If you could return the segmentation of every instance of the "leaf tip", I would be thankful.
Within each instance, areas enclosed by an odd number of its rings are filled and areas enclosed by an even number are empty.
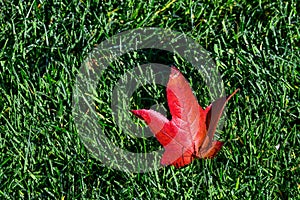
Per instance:
[[[171,77],[174,78],[180,75],[180,71],[173,65],[171,67],[170,79]]]
[[[132,113],[139,118],[144,119],[143,114],[144,113],[143,110],[130,110],[131,114]]]

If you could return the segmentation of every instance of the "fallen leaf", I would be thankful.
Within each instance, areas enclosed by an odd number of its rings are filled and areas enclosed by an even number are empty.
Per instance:
[[[239,89],[235,90],[228,98],[224,97],[216,100],[204,110],[198,103],[197,99],[194,95],[190,86],[182,74],[174,67],[172,67],[168,83],[166,88],[168,104],[172,118],[173,119],[169,120],[159,112],[149,109],[132,110],[131,112],[138,117],[145,121],[157,139],[164,148],[164,152],[161,159],[161,165],[172,165],[178,168],[188,165],[196,158],[213,158],[220,150],[224,142],[217,141],[213,141],[213,137],[217,127],[218,122],[221,116],[227,102]]]

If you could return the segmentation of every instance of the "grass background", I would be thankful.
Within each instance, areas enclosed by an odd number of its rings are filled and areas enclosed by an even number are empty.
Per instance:
[[[18,198],[83,199],[117,199],[121,198],[156,199],[300,199],[300,165],[299,102],[300,90],[299,71],[300,59],[299,4],[295,1],[260,1],[230,0],[193,2],[188,0],[156,1],[104,1],[74,0],[70,3],[61,2],[56,0],[44,1],[12,1],[2,0],[0,4],[0,175],[0,199]],[[212,160],[199,160],[182,169],[167,167],[153,172],[142,174],[130,174],[108,168],[104,166],[88,152],[80,140],[72,122],[71,109],[72,86],[81,63],[94,46],[117,33],[139,27],[155,27],[168,28],[182,32],[191,37],[210,52],[220,71],[228,94],[236,88],[241,88],[239,94],[229,102],[227,109],[229,114],[220,138],[225,144],[218,156]],[[103,105],[100,110],[105,119],[102,124],[112,135],[122,134],[114,124],[107,105]],[[203,107],[210,101],[200,93],[202,87],[183,67],[182,70],[191,84]],[[100,97],[109,99],[109,88],[113,86],[114,78],[99,91]],[[136,95],[133,106],[143,106],[142,93]],[[123,72],[118,65],[111,65],[110,74],[119,74]],[[155,97],[156,92],[163,89],[159,88],[150,92],[149,97]],[[131,58],[123,60],[130,63]],[[127,138],[124,143],[132,141]]]

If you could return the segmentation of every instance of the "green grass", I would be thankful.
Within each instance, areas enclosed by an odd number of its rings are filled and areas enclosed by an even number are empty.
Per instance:
[[[114,1],[92,2],[88,0],[74,1],[68,4],[56,0],[46,1],[12,1],[2,0],[0,4],[0,193],[1,199],[21,198],[78,199],[116,199],[122,198],[151,199],[300,199],[300,138],[299,129],[300,107],[299,103],[300,91],[300,31],[299,4],[295,1],[247,1],[243,0],[231,1],[206,1],[199,3],[186,0],[178,1]],[[90,154],[82,143],[76,131],[72,116],[72,90],[77,72],[82,62],[95,45],[120,32],[140,27],[153,27],[170,28],[188,35],[210,52],[218,67],[225,85],[227,95],[238,87],[242,90],[229,102],[227,109],[228,115],[225,126],[218,136],[225,144],[218,156],[212,160],[199,160],[182,169],[168,167],[152,172],[141,174],[126,173],[108,168]],[[103,117],[98,121],[114,141],[119,142],[120,147],[136,151],[145,151],[160,148],[155,139],[144,140],[136,139],[119,130],[112,118],[110,106],[111,97],[110,92],[117,80],[129,67],[132,63],[152,61],[156,58],[145,58],[142,52],[135,58],[133,53],[122,58],[122,62],[112,63],[108,69],[106,81],[99,83],[99,97],[105,102],[98,108]],[[133,108],[150,105],[154,102],[165,103],[164,88],[154,86],[136,92],[130,102]],[[207,106],[210,100],[206,94],[205,84],[183,63],[179,67],[191,84],[202,106]],[[162,58],[155,61],[167,64],[173,60]]]

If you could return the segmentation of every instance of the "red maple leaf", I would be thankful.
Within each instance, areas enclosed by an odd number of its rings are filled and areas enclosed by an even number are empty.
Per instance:
[[[235,90],[228,98],[224,97],[216,100],[204,110],[198,103],[196,98],[194,95],[190,86],[182,74],[174,67],[172,67],[168,83],[166,88],[168,104],[172,118],[173,119],[169,120],[159,112],[149,109],[132,110],[131,112],[138,117],[144,120],[157,139],[163,146],[165,150],[160,161],[162,165],[172,165],[178,168],[188,165],[196,158],[213,158],[220,150],[224,142],[217,141],[213,141],[213,137],[217,127],[218,122],[224,109],[226,103],[239,89]]]

